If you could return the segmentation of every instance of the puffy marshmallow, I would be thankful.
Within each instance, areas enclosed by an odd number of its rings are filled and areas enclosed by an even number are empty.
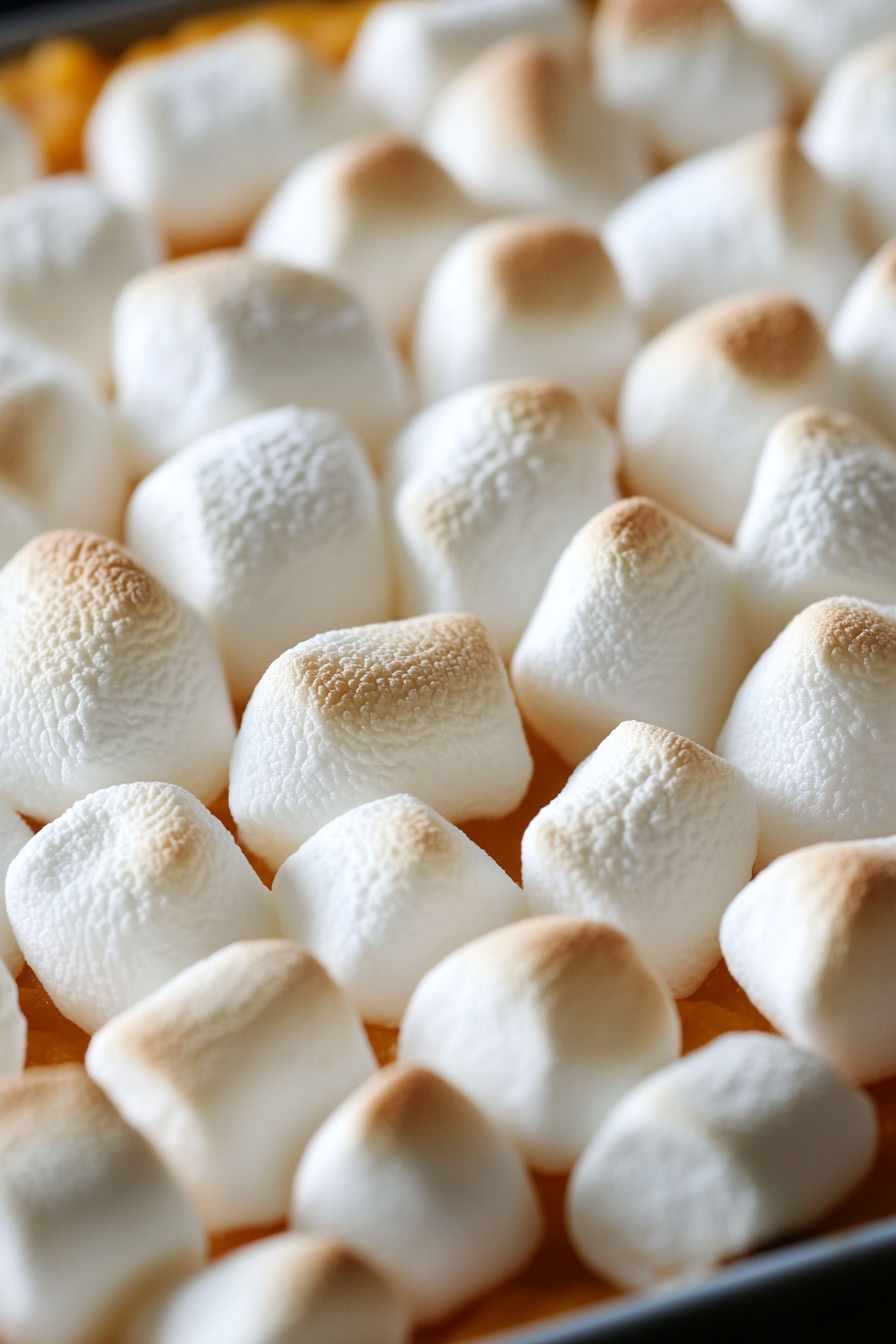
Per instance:
[[[86,531],[46,532],[29,543],[0,572],[0,714],[0,796],[28,816],[49,821],[91,791],[113,784],[154,777],[180,784],[205,801],[214,800],[227,782],[228,757],[234,738],[234,720],[224,675],[212,636],[198,614],[167,592],[119,544]]]
[[[702,747],[678,735],[641,722],[621,723],[577,770],[563,790],[532,821],[522,837],[523,889],[535,914],[577,914],[605,922],[627,934],[678,999],[694,992],[719,959],[719,923],[725,908],[751,877],[758,836],[757,806],[751,788],[740,771]]]
[[[791,131],[773,127],[676,165],[648,183],[615,210],[606,223],[604,237],[627,294],[653,332],[700,305],[745,289],[776,288],[797,296],[826,323],[861,266],[861,258],[853,242],[845,203],[832,191],[802,155]]]
[[[404,793],[359,806],[328,823],[288,858],[276,874],[273,890],[284,934],[302,944],[321,961],[366,1021],[397,1025],[420,978],[450,952],[483,933],[523,917],[528,912],[520,889],[489,855],[427,805]]]
[[[332,413],[290,406],[259,414],[212,433],[167,461],[143,480],[129,501],[126,541],[138,560],[173,592],[197,609],[212,627],[235,700],[245,703],[263,672],[276,657],[299,641],[333,627],[386,619],[390,614],[390,580],[377,484],[363,447]]]
[[[532,763],[506,672],[485,626],[472,615],[445,614],[332,631],[299,644],[276,660],[262,677],[245,712],[231,762],[230,808],[243,842],[275,868],[327,822],[361,804],[404,790],[423,800],[450,821],[503,816],[515,808],[524,795],[532,773]]]
[[[525,218],[489,222],[467,232],[447,251],[430,278],[420,308],[414,342],[415,364],[424,401],[433,401],[475,384],[509,377],[530,376],[559,380],[607,412],[612,409],[625,368],[640,343],[640,328],[621,291],[614,269],[596,233],[559,219]]]
[[[43,156],[35,134],[28,121],[12,105],[0,102],[0,195],[5,195],[29,184],[40,176],[44,170]]]
[[[266,938],[278,932],[268,892],[220,821],[183,789],[166,783],[132,783],[102,789],[89,795],[39,832],[15,858],[6,877],[8,915],[25,958],[63,1014],[90,1033],[201,958],[240,938]]]
[[[6,909],[5,888],[6,873],[13,859],[32,837],[31,827],[7,804],[0,799],[0,959],[15,978],[19,975],[24,965],[24,959],[13,932]]]
[[[396,1285],[418,1321],[430,1321],[449,1314],[524,1266],[537,1246],[542,1230],[541,1216],[530,1180],[509,1139],[452,1085],[425,1069],[391,1066],[361,1087],[329,1117],[309,1144],[296,1173],[292,1209],[293,1225],[329,1231],[382,1270]]]
[[[103,1027],[88,1046],[87,1069],[127,1119],[156,1148],[211,1229],[275,1222],[287,1213],[292,1177],[305,1144],[336,1105],[376,1070],[375,1060],[362,1028],[346,1000],[316,960],[294,944],[280,939],[232,944],[190,968]]]
[[[756,791],[760,822],[759,859],[763,865],[787,851],[821,841],[863,839],[896,833],[896,794],[891,763],[896,746],[896,607],[840,596],[817,602],[797,615],[752,668],[736,696],[715,750],[742,770]]]
[[[567,1204],[570,1233],[579,1253],[592,1268],[625,1287],[643,1287],[659,1279],[704,1271],[718,1262],[807,1227],[838,1203],[869,1171],[876,1147],[877,1127],[872,1101],[821,1060],[768,1033],[730,1033],[645,1080],[622,1100],[593,1139],[573,1173]]]
[[[830,337],[831,348],[845,373],[853,407],[892,440],[896,442],[896,382],[892,376],[896,356],[896,239],[892,239],[868,264],[849,291],[831,328]]]
[[[371,135],[343,142],[317,154],[290,175],[258,219],[249,236],[248,246],[256,254],[302,267],[332,273],[359,292],[380,321],[399,339],[407,336],[427,278],[442,252],[474,221],[474,211],[450,176],[418,144],[389,135]]]
[[[0,962],[0,1077],[20,1074],[24,1068],[27,1039],[27,1022],[19,1006],[17,984],[4,962]]]
[[[364,307],[340,281],[236,251],[186,258],[156,269],[130,283],[122,294],[114,315],[113,350],[119,411],[138,462],[146,471],[197,438],[251,414],[291,403],[326,408],[342,416],[372,451],[396,430],[408,407],[408,388],[397,353]]]
[[[730,541],[748,501],[757,463],[767,435],[783,414],[812,402],[836,404],[842,400],[841,380],[827,349],[824,333],[806,306],[780,293],[753,292],[721,300],[686,316],[651,341],[636,356],[623,381],[618,413],[626,481],[633,490],[655,498],[697,526]]]
[[[160,241],[149,222],[114,202],[103,188],[84,175],[72,173],[46,177],[0,199],[0,321],[6,328],[44,344],[69,357],[102,386],[110,377],[110,325],[113,307],[120,291],[135,275],[157,264],[163,255]]]
[[[509,659],[539,599],[557,559],[575,532],[591,517],[619,497],[614,477],[618,451],[616,439],[606,422],[565,386],[532,379],[486,384],[455,395],[422,413],[406,427],[392,448],[390,466],[391,520],[400,580],[400,613],[405,616],[437,610],[473,611],[487,624],[503,656]]]
[[[197,1266],[203,1249],[203,1237],[196,1217],[147,1143],[129,1127],[99,1090],[76,1065],[29,1070],[21,1079],[5,1081],[0,1088],[0,1331],[7,1344],[91,1344],[108,1336],[156,1276]]]
[[[540,602],[518,646],[512,662],[513,687],[524,716],[569,764],[578,764],[621,721],[633,718],[671,730],[706,746],[714,741],[748,665],[733,559],[727,549],[649,499],[635,497],[606,508],[578,532],[557,563]]]

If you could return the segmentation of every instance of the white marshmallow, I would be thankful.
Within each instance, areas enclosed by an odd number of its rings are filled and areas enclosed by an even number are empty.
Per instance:
[[[0,1088],[0,1332],[7,1344],[95,1344],[108,1338],[158,1275],[197,1267],[204,1245],[198,1220],[148,1145],[132,1130],[78,1066],[31,1069],[21,1079],[5,1081]]]
[[[234,720],[224,675],[210,632],[197,614],[166,591],[117,543],[90,533],[75,530],[46,533],[29,542],[0,572],[0,735],[4,744],[0,759],[0,796],[26,815],[49,821],[91,791],[116,783],[157,778],[180,784],[205,801],[215,800],[227,781],[228,756],[234,739]]]
[[[287,1213],[292,1177],[305,1144],[336,1105],[376,1070],[375,1060],[362,1028],[345,999],[321,966],[297,945],[280,939],[232,944],[190,968],[99,1030],[88,1048],[86,1068],[128,1120],[156,1148],[211,1230],[275,1222]]]
[[[783,414],[809,403],[837,404],[842,400],[841,380],[827,349],[824,332],[806,307],[783,294],[753,292],[718,301],[686,316],[648,343],[629,366],[621,391],[618,415],[626,482],[632,490],[658,500],[697,526],[730,542],[749,498],[755,471],[767,435]]]
[[[760,822],[759,861],[762,866],[787,851],[821,841],[863,839],[896,833],[896,786],[891,765],[896,747],[896,609],[849,597],[820,600],[796,616],[752,668],[736,696],[715,750],[742,770],[756,791]]]
[[[145,471],[204,434],[255,413],[294,402],[331,410],[342,416],[373,452],[396,430],[408,408],[408,387],[398,356],[368,312],[340,281],[234,251],[191,257],[157,268],[128,285],[117,304],[113,324],[113,354],[119,410],[139,465]]]
[[[330,1231],[392,1279],[419,1322],[446,1316],[524,1266],[536,1248],[542,1232],[541,1214],[529,1178],[509,1139],[451,1085],[425,1069],[392,1067],[383,1070],[356,1092],[333,1113],[310,1142],[296,1173],[292,1207],[293,1225]]]
[[[719,922],[726,907],[751,876],[758,835],[757,806],[750,787],[739,770],[686,738],[642,722],[621,723],[576,771],[561,793],[542,809],[523,834],[522,851],[524,891],[534,914],[576,914],[599,920],[625,932],[678,999],[694,992],[719,960]]]
[[[55,349],[86,370],[93,380],[105,387],[110,375],[110,325],[113,306],[122,287],[139,273],[161,261],[162,245],[149,222],[116,204],[101,187],[84,175],[72,173],[46,177],[0,199],[0,320],[4,327]]]
[[[24,1068],[27,1040],[27,1022],[19,1006],[18,989],[15,980],[5,964],[0,961],[0,1078],[20,1074]]]
[[[615,271],[598,237],[590,231],[560,219],[521,218],[485,223],[466,233],[446,252],[430,278],[421,305],[414,339],[414,360],[424,401],[432,401],[476,384],[510,377],[531,376],[561,381],[606,412],[612,409],[625,367],[640,344],[640,326],[624,298]]]
[[[849,291],[832,325],[830,335],[831,348],[846,375],[853,408],[878,428],[892,441],[896,441],[896,381],[892,375],[896,356],[896,237],[868,263]]]
[[[302,944],[321,961],[365,1020],[397,1026],[420,978],[450,952],[478,936],[527,914],[522,892],[493,859],[435,811],[406,793],[358,806],[325,825],[279,868],[272,888],[284,934]]]
[[[45,169],[42,153],[35,134],[29,122],[12,106],[4,102],[0,106],[0,195],[5,195],[29,184],[42,175]]]
[[[329,69],[298,41],[270,24],[253,23],[185,48],[120,66],[106,83],[92,110],[85,130],[85,150],[90,169],[117,201],[154,219],[175,246],[183,251],[236,242],[269,195],[296,164],[320,147],[363,128],[372,118],[339,84]]]
[[[459,1088],[518,1145],[529,1165],[558,1173],[570,1169],[612,1106],[641,1079],[679,1056],[682,1030],[672,997],[645,965],[629,938],[615,929],[591,920],[554,915],[522,922],[481,937],[452,953],[424,977],[412,998],[401,1026],[399,1062],[429,1068]]]
[[[14,859],[7,875],[7,909],[24,956],[60,1011],[90,1033],[198,960],[238,939],[271,937],[278,932],[269,893],[220,821],[182,788],[164,783],[124,784],[94,792],[42,829]]]
[[[811,1225],[855,1187],[871,1167],[878,1127],[872,1102],[822,1061],[769,1034],[736,1032],[726,1035],[644,1081],[624,1098],[600,1129],[574,1171],[566,1202],[572,1241],[587,1264],[624,1287],[636,1288],[680,1274],[695,1275],[724,1260]]]
[[[6,909],[5,888],[6,874],[13,859],[32,837],[31,827],[7,804],[0,799],[0,958],[14,978],[20,974],[24,965],[24,959],[13,932]]]
[[[808,305],[820,320],[827,322],[861,266],[861,258],[852,240],[846,206],[801,155],[793,132],[774,127],[677,164],[648,183],[615,210],[606,223],[604,237],[628,297],[654,332],[700,305],[745,289],[774,288],[794,295]]]
[[[247,245],[255,254],[301,267],[332,273],[360,293],[376,317],[399,339],[407,335],[428,276],[443,251],[475,221],[473,209],[451,178],[418,144],[389,135],[371,135],[343,142],[315,155],[288,177],[251,229]]]
[[[127,542],[137,559],[173,592],[199,611],[214,632],[234,698],[244,704],[263,672],[277,656],[301,640],[333,627],[386,619],[390,614],[390,580],[377,483],[363,448],[333,413],[285,406],[247,418],[207,436],[170,459],[144,479],[130,500],[127,516]]]
[[[564,386],[532,379],[482,385],[438,403],[411,421],[393,445],[390,463],[391,523],[400,579],[399,612],[405,616],[437,610],[474,612],[487,624],[503,657],[509,658],[534,610],[557,559],[576,531],[591,517],[619,497],[614,477],[619,447],[607,423]]]
[[[300,644],[277,659],[262,677],[245,712],[231,762],[230,808],[243,842],[275,868],[327,822],[358,805],[402,791],[420,798],[450,821],[507,815],[522,799],[532,774],[532,763],[505,669],[484,625],[474,616],[446,614],[331,631]]]
[[[517,648],[512,664],[513,686],[524,717],[569,765],[583,760],[613,728],[627,718],[659,725],[705,746],[713,743],[748,665],[733,559],[727,549],[649,499],[631,498],[603,510],[576,535],[556,565],[541,600]]]

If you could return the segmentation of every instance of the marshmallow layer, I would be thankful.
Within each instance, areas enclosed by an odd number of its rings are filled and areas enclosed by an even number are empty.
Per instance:
[[[6,874],[13,859],[32,837],[31,827],[7,804],[0,800],[0,882],[4,894],[0,898],[0,959],[15,978],[19,975],[24,965],[24,959],[13,932],[6,909],[5,886]]]
[[[0,1078],[21,1074],[25,1064],[27,1037],[27,1022],[19,1006],[17,985],[6,965],[0,961]]]
[[[31,126],[15,108],[4,102],[0,109],[0,195],[5,195],[31,183],[43,174],[44,168],[41,150]]]
[[[831,328],[831,348],[847,379],[852,407],[892,440],[896,442],[896,389],[892,375],[893,361],[896,356],[896,238],[883,247],[864,269],[848,292]]]

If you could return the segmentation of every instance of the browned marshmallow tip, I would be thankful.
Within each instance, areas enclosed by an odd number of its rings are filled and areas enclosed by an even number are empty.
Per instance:
[[[510,1140],[455,1088],[428,1070],[393,1066],[380,1072],[344,1102],[314,1136],[299,1166],[293,1191],[292,1220],[295,1226],[328,1231],[378,1267],[394,1283],[417,1320],[424,1322],[444,1317],[525,1266],[542,1235],[542,1221],[532,1184]]]
[[[892,440],[896,442],[896,384],[892,373],[896,350],[896,239],[893,239],[869,262],[847,294],[831,328],[831,347],[846,376],[853,408]]]

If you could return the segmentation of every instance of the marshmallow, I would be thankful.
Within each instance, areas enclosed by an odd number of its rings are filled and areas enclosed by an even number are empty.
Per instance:
[[[742,629],[734,563],[727,549],[649,499],[631,498],[605,509],[581,529],[561,556],[512,660],[513,685],[521,710],[536,732],[570,765],[583,760],[613,728],[627,718],[655,724],[707,746],[714,741],[749,662]]]
[[[606,223],[604,238],[629,298],[654,332],[700,305],[745,289],[779,288],[803,301],[826,323],[862,264],[852,239],[845,205],[803,158],[792,132],[775,126],[677,165],[649,182],[615,210]]]
[[[197,1219],[148,1145],[123,1120],[81,1068],[71,1065],[29,1070],[23,1078],[0,1084],[0,1333],[7,1344],[90,1344],[107,1339],[155,1276],[195,1268],[202,1254],[203,1238]]]
[[[268,891],[220,821],[182,788],[165,783],[132,783],[102,789],[89,795],[39,832],[13,861],[7,876],[7,905],[10,921],[26,959],[61,1012],[89,1033],[149,994],[186,967],[237,939],[271,937],[278,932]]]
[[[145,472],[196,438],[257,412],[295,402],[335,411],[374,452],[397,428],[408,407],[408,387],[398,356],[368,312],[340,281],[235,251],[186,258],[155,269],[127,286],[117,305],[113,325],[113,351],[119,411],[138,463]]]
[[[256,22],[188,47],[120,66],[109,78],[93,107],[85,130],[85,147],[89,168],[117,201],[154,219],[178,250],[191,250],[236,242],[266,199],[295,165],[320,147],[361,129],[371,118],[339,85],[334,75],[310,50],[278,28]]]
[[[276,657],[299,641],[333,627],[385,619],[390,615],[390,581],[377,484],[362,446],[332,413],[289,406],[253,416],[210,434],[174,456],[144,479],[130,500],[127,517],[127,542],[137,559],[167,587],[200,612],[215,635],[234,698],[244,704],[264,671]]]
[[[853,408],[892,440],[896,442],[896,381],[892,375],[896,356],[896,239],[893,239],[870,261],[848,293],[832,325],[830,335],[831,348],[847,379]]]
[[[692,994],[719,960],[719,923],[725,908],[751,877],[758,836],[757,806],[750,787],[739,770],[686,738],[642,722],[621,723],[576,771],[566,786],[530,823],[521,841],[524,891],[534,914],[581,914],[624,931],[678,999]]]
[[[819,601],[796,616],[752,668],[736,696],[715,750],[742,770],[756,792],[760,818],[759,861],[761,866],[787,851],[822,841],[865,839],[896,833],[896,792],[891,765],[896,747],[896,609],[847,596]]]
[[[487,48],[509,36],[525,32],[563,54],[575,54],[585,46],[585,14],[577,0],[427,0],[385,0],[367,14],[350,53],[346,73],[348,86],[374,106],[388,123],[411,135],[420,129],[435,98],[450,80]]]
[[[658,157],[672,161],[697,154],[784,119],[788,107],[783,83],[771,62],[739,25],[724,0],[609,0],[598,9],[592,32],[596,90],[608,105],[631,119],[648,139]]]
[[[345,999],[321,966],[298,946],[280,939],[232,944],[190,968],[103,1027],[92,1040],[87,1052],[86,1068],[128,1120],[157,1150],[211,1230],[277,1221],[287,1213],[292,1176],[306,1143],[336,1105],[376,1070],[375,1060],[362,1028]]]
[[[20,974],[24,966],[24,959],[13,932],[6,909],[5,882],[9,866],[13,859],[32,837],[31,827],[7,804],[0,799],[0,958],[14,978]]]
[[[399,339],[407,335],[428,276],[443,251],[475,220],[472,208],[451,178],[418,144],[388,135],[371,135],[338,144],[315,155],[288,177],[256,222],[248,238],[248,246],[255,254],[301,267],[331,273],[359,292],[377,318]]]
[[[615,271],[598,237],[590,231],[560,219],[524,218],[488,222],[464,234],[445,254],[430,278],[421,304],[414,341],[414,359],[423,398],[429,402],[478,383],[512,377],[531,376],[561,381],[605,411],[611,411],[625,367],[640,344],[640,327],[623,296]]]
[[[15,980],[5,964],[0,961],[0,1078],[21,1073],[25,1064],[27,1037],[27,1022],[19,1006],[17,985]]]
[[[578,60],[564,56],[532,38],[512,37],[494,46],[463,70],[444,90],[433,107],[425,129],[425,144],[473,200],[487,212],[552,211],[597,229],[615,205],[644,182],[649,174],[648,158],[635,131],[596,101]]]
[[[400,580],[400,614],[409,615],[438,610],[474,611],[488,626],[503,657],[509,658],[536,606],[555,563],[572,536],[593,515],[618,498],[615,478],[618,444],[607,423],[564,386],[532,379],[489,384],[461,392],[423,412],[405,428],[392,448],[390,464],[391,520]]]
[[[15,108],[4,102],[0,102],[0,195],[5,195],[29,184],[41,176],[44,170],[43,156],[35,134],[29,122]]]
[[[748,293],[716,302],[681,319],[645,346],[630,365],[621,391],[618,416],[626,481],[632,490],[658,500],[697,526],[730,542],[748,501],[757,462],[767,435],[783,414],[812,402],[836,403],[842,400],[839,376],[827,349],[824,333],[808,309],[795,300],[776,293]]]
[[[283,864],[275,877],[273,891],[284,935],[302,944],[323,963],[365,1021],[397,1025],[419,980],[442,958],[471,939],[524,916],[528,912],[520,889],[488,854],[429,807],[405,793],[359,806],[328,823]]]
[[[358,805],[402,791],[418,797],[452,822],[511,813],[524,796],[532,773],[532,763],[505,669],[484,625],[472,615],[445,614],[332,631],[304,642],[277,659],[262,677],[245,712],[231,762],[230,805],[242,842],[276,868],[323,825]]]
[[[0,199],[0,322],[8,329],[52,347],[86,370],[93,380],[104,386],[110,377],[110,324],[113,307],[121,288],[136,275],[161,261],[161,244],[151,224],[114,202],[101,187],[84,175],[71,173],[44,178]]]
[[[625,1097],[598,1132],[575,1169],[566,1200],[571,1239],[588,1266],[624,1287],[639,1288],[669,1277],[703,1272],[718,1262],[810,1226],[855,1187],[870,1169],[876,1148],[877,1125],[872,1101],[820,1060],[765,1032],[731,1032],[646,1080]]]
[[[292,1207],[293,1225],[331,1232],[388,1276],[395,1284],[418,1322],[443,1318],[524,1266],[535,1250],[542,1233],[541,1216],[532,1185],[509,1139],[449,1083],[424,1069],[389,1066],[337,1107],[309,1144],[296,1173]]]
[[[91,533],[71,530],[41,534],[19,552],[0,572],[0,795],[27,816],[49,821],[91,791],[116,783],[155,778],[180,784],[205,801],[214,801],[226,783],[235,723],[223,672],[211,635],[197,613],[167,592],[116,543]]]

